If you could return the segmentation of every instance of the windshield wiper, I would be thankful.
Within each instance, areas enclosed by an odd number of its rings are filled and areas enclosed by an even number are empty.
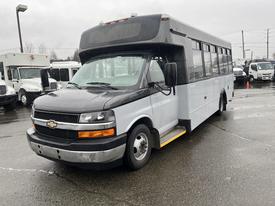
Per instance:
[[[73,85],[77,88],[80,89],[82,88],[76,83],[72,82],[68,82],[68,84]]]
[[[111,86],[110,83],[100,82],[89,82],[85,84],[94,85],[98,85],[106,87],[114,90],[118,90],[118,88]]]

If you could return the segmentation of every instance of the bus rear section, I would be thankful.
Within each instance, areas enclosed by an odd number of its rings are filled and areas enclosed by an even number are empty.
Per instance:
[[[231,51],[230,44],[215,37],[179,22],[165,15],[151,15],[127,18],[98,25],[84,32],[81,37],[79,52],[82,65],[65,89],[57,91],[36,99],[33,105],[32,120],[35,126],[27,131],[28,140],[33,151],[39,155],[55,161],[59,161],[69,164],[100,166],[123,162],[130,168],[135,170],[143,167],[149,160],[152,149],[160,149],[179,137],[191,131],[216,112],[220,113],[226,110],[227,103],[231,100],[233,91],[233,81]]]

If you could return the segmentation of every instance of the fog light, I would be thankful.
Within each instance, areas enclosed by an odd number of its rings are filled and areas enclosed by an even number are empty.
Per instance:
[[[114,136],[115,132],[115,129],[113,128],[104,130],[88,131],[79,131],[78,134],[78,138],[94,138],[107,137]]]

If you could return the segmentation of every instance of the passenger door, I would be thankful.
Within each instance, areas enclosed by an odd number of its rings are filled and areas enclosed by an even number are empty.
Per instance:
[[[12,68],[12,81],[13,87],[17,93],[19,91],[21,83],[20,80],[18,71],[15,67],[13,70]]]
[[[173,95],[173,93],[167,96],[161,93],[157,88],[157,86],[150,88],[151,92],[151,94],[150,98],[152,107],[153,115],[153,123],[155,127],[159,131],[160,135],[164,134],[176,125],[178,124],[178,100],[177,95]],[[160,66],[156,60],[152,60],[150,64],[148,75],[149,77],[149,82],[153,82],[158,83],[161,87],[165,88],[165,83],[164,74]],[[168,90],[163,92],[168,93]]]
[[[253,79],[257,79],[258,77],[257,73],[258,69],[257,68],[257,64],[250,64],[249,76],[250,75],[251,75],[255,78]]]

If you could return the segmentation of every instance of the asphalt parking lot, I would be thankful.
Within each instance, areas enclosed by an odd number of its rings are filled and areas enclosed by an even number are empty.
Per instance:
[[[26,128],[31,127],[30,114],[30,108],[18,107],[16,111],[10,112],[0,111],[0,205],[212,205],[275,205],[275,129],[274,125],[275,119],[275,83],[255,83],[251,86],[241,85],[236,87],[234,100],[228,105],[228,110],[221,116],[212,116],[189,136],[183,136],[165,147],[161,150],[153,152],[150,162],[142,170],[130,172],[122,166],[111,170],[103,171],[84,170],[66,166],[50,161],[36,155],[29,149],[25,134]]]

